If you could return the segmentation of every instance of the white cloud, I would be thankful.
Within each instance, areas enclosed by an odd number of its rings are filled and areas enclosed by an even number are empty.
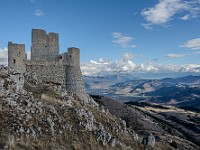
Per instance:
[[[31,3],[37,3],[37,1],[35,0],[30,0]]]
[[[143,23],[141,25],[146,29],[151,30],[154,29],[150,26],[153,24],[149,23]]]
[[[180,69],[181,72],[196,72],[200,73],[200,65],[198,64],[185,64],[187,65],[183,65]]]
[[[142,10],[141,14],[147,22],[148,23],[142,24],[146,29],[150,28],[150,26],[155,25],[164,25],[171,20],[174,19],[175,15],[177,14],[181,15],[180,19],[184,20],[188,20],[194,18],[195,18],[199,15],[200,11],[200,1],[198,0],[189,1],[187,0],[159,0],[159,2],[157,4],[152,7],[146,8]]]
[[[190,19],[190,15],[185,15],[183,16],[179,19],[185,20],[189,20]]]
[[[84,63],[81,64],[81,69],[83,74],[86,75],[102,75],[109,74],[128,73],[159,73],[182,72],[196,72],[200,73],[200,65],[198,64],[193,64],[177,65],[169,64],[165,65],[157,64],[157,61],[155,60],[151,61],[147,63],[135,64],[133,60],[133,54],[126,52],[122,57],[121,59],[114,61],[110,60],[106,60],[101,58],[99,60],[95,61],[96,60],[91,60],[90,62]]]
[[[88,75],[101,74],[106,73],[123,72],[130,72],[134,70],[136,65],[134,64],[132,60],[133,58],[133,54],[126,52],[125,52],[120,60],[113,61],[109,59],[110,60],[103,59],[101,58],[97,61],[91,60],[91,61],[87,63],[83,63],[81,66],[81,69],[84,75]]]
[[[164,56],[167,58],[179,58],[184,57],[190,55],[188,54],[168,54]]]
[[[8,51],[6,47],[2,48],[0,48],[0,65],[7,65],[8,61]]]
[[[137,47],[135,45],[131,44],[130,44],[133,40],[134,38],[130,36],[121,35],[123,34],[119,32],[114,32],[113,34],[112,32],[113,40],[112,42],[119,45],[120,47],[125,48],[132,48]]]
[[[192,39],[186,42],[182,45],[181,46],[181,47],[188,48],[194,50],[200,50],[200,38],[195,38],[197,39]]]
[[[40,17],[44,16],[44,12],[42,10],[36,9],[34,14],[38,17]]]

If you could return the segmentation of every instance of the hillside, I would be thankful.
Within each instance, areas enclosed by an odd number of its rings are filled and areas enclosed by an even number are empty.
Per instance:
[[[25,150],[52,150],[56,149],[63,150],[79,150],[83,149],[98,150],[140,150],[144,149],[167,150],[172,150],[177,148],[186,149],[198,149],[198,146],[185,138],[180,131],[158,121],[150,115],[141,110],[133,108],[133,107],[105,97],[95,96],[91,97],[88,95],[87,100],[81,99],[75,94],[66,90],[59,84],[51,82],[44,82],[40,81],[34,72],[26,72],[23,74],[17,72],[7,67],[1,66],[0,69],[0,97],[0,149],[4,150],[8,149]],[[173,134],[168,132],[173,130]]]
[[[131,134],[135,132],[130,128],[126,128],[126,122],[121,119],[116,117],[109,113],[109,111],[102,106],[96,103],[93,99],[88,96],[88,103],[85,103],[74,94],[63,89],[59,84],[53,83],[47,83],[41,82],[33,72],[26,72],[25,74],[21,74],[7,68],[8,67],[1,66],[0,71],[0,92],[1,96],[0,103],[0,149],[33,150],[37,149],[42,150],[49,149],[71,150],[89,149],[93,150],[114,149],[125,150],[130,149],[143,149],[148,146],[150,150],[155,145],[148,139],[145,144],[141,144],[143,137],[136,138],[136,134]]]
[[[156,141],[155,145],[160,147],[160,149],[164,149],[170,146],[183,150],[190,149],[199,149],[198,144],[199,146],[199,134],[200,125],[199,121],[200,114],[182,110],[177,108],[145,103],[139,104],[141,103],[132,103],[130,102],[125,104],[110,98],[99,96],[93,96],[94,100],[95,100],[99,103],[103,104],[105,107],[109,109],[110,113],[116,116],[123,118],[126,122],[128,127],[131,127],[135,132],[139,134],[139,136],[144,135],[150,132],[155,136]]]
[[[125,82],[115,83],[106,88],[100,88],[102,87],[97,85],[99,84],[103,84],[101,83],[96,84],[96,87],[100,87],[97,90],[95,87],[89,88],[89,86],[88,85],[87,91],[91,94],[98,94],[107,96],[119,99],[121,101],[144,101],[149,102],[160,103],[168,105],[171,105],[182,108],[195,111],[200,112],[200,76],[194,76],[190,75],[188,76],[187,76],[176,78],[153,79],[149,80],[145,79],[138,79],[126,81]]]

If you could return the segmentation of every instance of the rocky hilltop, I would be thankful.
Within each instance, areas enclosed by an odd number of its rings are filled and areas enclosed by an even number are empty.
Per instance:
[[[0,66],[0,150],[52,150],[137,150],[150,149],[161,150],[172,150],[178,147],[185,149],[198,149],[198,146],[178,136],[171,136],[164,131],[157,123],[140,111],[132,109],[132,107],[113,100],[101,100],[97,97],[92,98],[87,94],[87,101],[85,101],[72,92],[66,90],[62,85],[52,82],[45,82],[38,79],[36,73],[32,72],[19,73],[8,67]],[[142,129],[143,132],[137,129]],[[162,134],[155,134],[158,132]]]
[[[9,149],[29,149],[27,150],[36,149],[53,149],[65,150],[76,149],[78,150],[83,149],[110,149],[143,149],[146,147],[152,148],[155,144],[155,140],[153,136],[145,136],[146,140],[145,144],[142,144],[142,137],[138,137],[136,133],[131,128],[127,128],[125,121],[110,114],[108,110],[101,105],[97,104],[93,99],[88,96],[89,101],[86,103],[75,94],[68,91],[59,84],[53,83],[46,83],[39,80],[34,72],[19,73],[7,67],[1,66],[0,69],[0,150]]]

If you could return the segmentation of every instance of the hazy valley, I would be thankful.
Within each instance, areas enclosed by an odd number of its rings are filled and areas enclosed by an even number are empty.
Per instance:
[[[147,130],[153,133],[163,140],[165,138],[170,136],[175,137],[182,138],[198,145],[200,145],[199,141],[200,129],[200,76],[188,75],[190,76],[186,76],[174,78],[152,79],[141,79],[137,77],[130,79],[125,78],[121,79],[122,78],[115,78],[118,76],[90,77],[84,77],[87,86],[86,87],[89,93],[96,95],[103,95],[98,98],[110,110],[110,112],[120,117],[124,118],[127,122],[131,126],[138,132],[144,132]],[[187,149],[185,148],[179,146],[180,139],[176,141],[178,144],[180,149]],[[120,101],[110,102],[113,99]],[[140,117],[139,117],[135,114],[140,114]],[[164,132],[166,135],[162,136]],[[142,118],[142,121],[138,118]],[[99,82],[95,81],[99,80]],[[113,85],[113,81],[115,81]],[[108,98],[105,97],[112,97]]]
[[[127,77],[123,78],[123,76],[118,77],[116,76],[92,77],[84,77],[87,91],[91,94],[103,95],[112,97],[124,102],[131,101],[136,101],[151,102],[168,105],[174,106],[191,110],[199,112],[200,110],[200,76],[189,75],[189,76],[180,77],[176,78],[151,79],[141,79],[138,77]]]

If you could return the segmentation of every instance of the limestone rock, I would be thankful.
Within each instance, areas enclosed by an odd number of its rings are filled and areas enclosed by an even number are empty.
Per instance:
[[[145,145],[148,145],[152,147],[154,147],[155,143],[155,138],[152,134],[152,133],[148,134],[143,137],[142,143]]]
[[[3,132],[8,132],[19,141],[21,137],[29,139],[35,143],[39,142],[42,139],[47,139],[48,142],[55,141],[59,137],[65,136],[69,133],[71,137],[82,131],[96,142],[103,147],[111,147],[120,146],[124,149],[129,149],[124,142],[119,141],[119,137],[124,135],[125,131],[127,131],[126,126],[126,122],[122,120],[116,120],[104,107],[100,107],[94,100],[87,95],[90,102],[81,106],[81,101],[77,95],[54,83],[46,83],[38,80],[33,71],[31,72],[18,73],[12,70],[7,75],[8,67],[0,67],[0,107],[1,125],[4,124]],[[5,74],[1,76],[1,70]],[[59,149],[59,146],[54,149]],[[84,140],[85,136],[81,139]],[[3,119],[4,123],[1,123]]]
[[[116,145],[116,141],[117,143],[116,138],[112,138],[111,145],[113,147],[117,146]]]
[[[106,131],[102,128],[103,129],[99,129],[94,132],[95,136],[96,134],[97,140],[97,141],[101,141],[103,144],[104,145],[108,144],[109,141],[110,143],[111,137],[112,137],[110,133]]]
[[[138,134],[134,131],[131,132],[133,137],[135,141],[138,141],[139,139]]]
[[[96,127],[94,125],[94,120],[95,122],[94,117],[92,113],[92,112],[85,109],[77,109],[77,111],[76,111],[78,115],[80,118],[78,118],[82,121],[80,121],[80,125],[84,127],[86,130],[93,131]]]

